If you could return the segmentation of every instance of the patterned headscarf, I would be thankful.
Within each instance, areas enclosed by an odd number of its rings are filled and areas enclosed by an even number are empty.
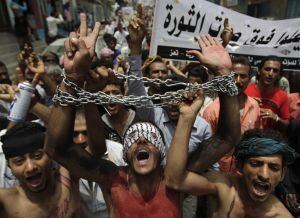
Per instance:
[[[277,141],[269,138],[260,138],[254,137],[243,141],[237,145],[235,153],[235,156],[237,160],[244,160],[252,156],[267,156],[275,154],[279,154],[283,156],[284,161],[286,165],[288,165],[294,162],[294,160],[298,158],[299,154],[293,149],[289,146],[286,143]]]
[[[140,122],[134,124],[128,128],[124,135],[123,150],[123,158],[127,163],[127,152],[130,147],[142,136],[146,138],[148,142],[149,142],[155,146],[160,151],[161,157],[161,161],[165,156],[165,147],[162,136],[161,136],[160,132],[157,127],[152,124],[148,122]]]

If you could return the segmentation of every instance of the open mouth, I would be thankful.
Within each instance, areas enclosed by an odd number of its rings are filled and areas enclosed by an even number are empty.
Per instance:
[[[37,187],[41,184],[42,180],[42,173],[37,173],[37,174],[30,176],[26,177],[26,180],[29,185],[35,188],[36,187]]]
[[[137,150],[136,157],[137,161],[141,164],[146,164],[150,156],[149,152],[145,150],[139,150],[138,152]]]
[[[117,105],[115,104],[108,104],[107,107],[108,110],[114,110],[115,109]]]
[[[254,181],[253,184],[255,195],[260,196],[260,197],[264,196],[269,192],[270,188],[271,187],[269,183],[262,182],[258,181]]]

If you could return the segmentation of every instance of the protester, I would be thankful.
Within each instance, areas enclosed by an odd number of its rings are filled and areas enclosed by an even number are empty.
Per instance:
[[[15,33],[19,46],[20,49],[24,49],[23,48],[26,42],[29,45],[31,45],[31,34],[29,25],[27,21],[26,15],[27,9],[28,11],[28,6],[25,0],[12,0],[10,3],[10,7],[13,13],[14,17],[15,26],[14,27]]]
[[[57,170],[54,166],[54,163],[43,150],[45,134],[43,129],[40,125],[32,123],[20,123],[8,130],[5,135],[0,138],[4,142],[2,147],[9,166],[13,174],[18,180],[21,185],[8,189],[0,189],[0,202],[1,208],[0,215],[6,217],[12,217],[17,214],[21,217],[26,217],[59,216],[64,217],[73,216],[77,217],[79,196],[78,189],[78,183],[73,182],[69,174],[65,169],[60,167]]]
[[[283,131],[288,127],[290,117],[288,105],[288,98],[286,93],[278,88],[278,82],[280,77],[282,73],[283,66],[281,60],[276,56],[269,56],[264,58],[259,66],[258,79],[258,83],[249,85],[245,91],[247,95],[257,99],[261,108],[260,114],[262,121],[262,125],[264,129],[278,129]]]
[[[140,3],[129,21],[121,13],[126,10],[115,3],[115,14],[106,20],[97,23],[90,7],[82,6],[82,10],[88,10],[86,15],[72,12],[75,5],[70,1],[64,1],[60,6],[51,0],[53,22],[49,28],[51,41],[58,38],[58,24],[64,21],[59,13],[64,13],[68,30],[72,31],[64,44],[64,54],[59,58],[56,52],[36,53],[30,43],[31,32],[25,14],[36,11],[31,1],[11,0],[10,6],[16,21],[16,35],[21,48],[17,57],[18,65],[13,75],[9,74],[5,65],[12,66],[4,58],[0,64],[0,217],[152,217],[295,217],[299,216],[299,174],[297,170],[299,159],[299,123],[299,93],[285,94],[287,80],[282,75],[283,63],[290,67],[292,62],[286,60],[282,62],[277,56],[269,56],[263,59],[255,83],[249,82],[252,75],[250,61],[255,65],[261,61],[244,57],[230,58],[225,48],[234,54],[241,43],[248,42],[247,51],[258,51],[257,55],[265,55],[269,48],[268,44],[265,54],[255,49],[278,33],[264,37],[247,35],[241,30],[233,30],[223,12],[213,22],[208,24],[208,12],[198,13],[196,4],[186,11],[191,18],[175,17],[180,9],[172,3],[163,8],[169,11],[163,19],[159,13],[153,14],[151,5],[147,14]],[[17,88],[23,82],[30,83],[34,90],[32,95],[22,106],[25,90]],[[17,102],[23,107],[20,112],[27,112],[25,117],[14,120],[11,114]],[[157,26],[152,29],[153,17],[156,24],[163,24],[166,35]],[[200,49],[185,52],[182,48],[193,48],[198,41]],[[289,138],[289,146],[279,133],[269,129],[278,130]],[[137,1],[119,1],[124,5],[135,5]],[[288,41],[285,36],[276,43],[280,46]],[[207,31],[216,38],[209,35],[196,36]],[[153,52],[162,55],[149,57]],[[202,83],[205,90],[196,88]],[[157,6],[165,1],[156,1]],[[253,28],[250,18],[249,28]],[[30,101],[28,113],[26,105]],[[32,92],[26,92],[27,98]]]
[[[237,146],[235,154],[241,174],[241,176],[232,176],[215,172],[208,172],[203,175],[200,175],[188,170],[186,166],[188,154],[188,141],[193,123],[199,109],[200,102],[194,101],[192,105],[187,104],[183,104],[180,111],[181,113],[175,134],[169,152],[165,174],[167,185],[179,191],[201,195],[207,195],[207,217],[216,217],[232,216],[243,217],[247,216],[258,217],[274,216],[273,213],[280,217],[293,217],[282,203],[277,198],[272,195],[273,190],[283,178],[287,165],[292,163],[299,155],[283,141],[278,136],[275,132],[264,130],[256,130],[245,132],[243,137]],[[228,128],[239,128],[233,125]]]
[[[51,116],[51,121],[60,120],[59,124],[52,122],[49,126],[46,146],[48,153],[78,176],[85,178],[91,181],[95,181],[100,185],[109,208],[111,215],[126,217],[139,217],[150,212],[153,217],[180,217],[179,197],[178,193],[166,188],[163,181],[162,170],[160,163],[165,155],[164,144],[160,130],[152,124],[148,122],[138,122],[130,126],[125,133],[123,152],[124,158],[128,163],[128,167],[117,169],[113,164],[103,160],[99,161],[95,161],[93,157],[88,155],[80,146],[73,146],[68,141],[69,136],[68,132],[71,131],[74,119],[74,107],[71,106],[63,107],[56,105]],[[84,80],[81,73],[88,72],[94,52],[93,50],[87,50],[86,44],[90,45],[92,49],[98,34],[96,22],[96,27],[90,37],[85,37],[86,31],[82,24],[79,39],[73,39],[69,41],[77,48],[74,55],[66,56],[64,65],[65,67],[66,76],[78,85],[82,85]],[[105,146],[103,131],[103,125],[99,121],[100,125],[95,133],[99,139],[93,143],[102,143],[102,147]],[[210,52],[202,54],[209,57],[200,60],[211,67],[212,60],[207,53],[214,54],[213,48]],[[74,94],[74,91],[62,83],[61,86],[62,91]],[[223,71],[228,70],[230,66],[221,64],[214,67]],[[71,52],[68,41],[65,45],[67,54]],[[142,206],[146,201],[149,206],[147,207]],[[104,87],[106,81],[105,77],[102,81]],[[72,69],[77,69],[77,73],[70,71]],[[71,34],[69,38],[73,38],[77,36]],[[93,125],[97,124],[94,119]],[[139,203],[142,200],[143,204]]]

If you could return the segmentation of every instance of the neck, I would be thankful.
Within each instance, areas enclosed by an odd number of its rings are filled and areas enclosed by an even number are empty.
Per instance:
[[[146,175],[141,175],[137,174],[130,168],[129,167],[128,178],[128,185],[130,190],[136,194],[144,198],[151,198],[151,197],[158,189],[159,185],[162,180],[163,174],[162,168],[159,166],[152,172]]]
[[[238,99],[239,105],[239,109],[243,109],[245,106],[246,98],[248,97],[243,93],[245,92],[241,92],[240,94],[239,92]]]
[[[259,89],[261,92],[261,93],[265,94],[269,94],[272,93],[275,87],[274,85],[267,85],[263,84],[260,80],[257,85]]]

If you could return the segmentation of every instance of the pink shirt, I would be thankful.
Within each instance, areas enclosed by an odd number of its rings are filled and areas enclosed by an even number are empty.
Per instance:
[[[260,109],[258,104],[256,100],[254,98],[247,96],[244,109],[240,112],[241,131],[243,133],[249,129],[260,128],[261,126],[260,113]],[[213,134],[214,133],[216,132],[219,117],[220,105],[219,98],[217,98],[208,106],[204,112],[203,117],[211,126]]]
[[[296,119],[300,118],[300,93],[290,93],[292,94],[288,94],[289,103],[289,107],[290,115],[292,119]]]
[[[246,100],[244,109],[240,111],[241,132],[243,133],[248,130],[251,129],[257,128],[261,128],[260,110],[259,106],[257,102],[254,98],[247,96],[246,95],[247,99]],[[217,129],[218,121],[219,117],[220,105],[219,98],[217,98],[208,106],[204,112],[203,117],[207,122],[211,124],[212,132],[215,133]],[[235,164],[235,160],[232,155],[233,155],[234,150],[233,150],[221,158],[218,162],[220,166],[220,171],[223,172],[227,173],[236,174],[237,173],[237,169]]]

